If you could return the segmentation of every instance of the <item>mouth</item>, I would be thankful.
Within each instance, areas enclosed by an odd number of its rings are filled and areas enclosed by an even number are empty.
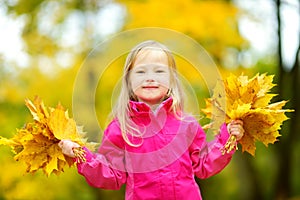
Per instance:
[[[156,86],[144,86],[141,88],[146,89],[156,89],[160,87]]]

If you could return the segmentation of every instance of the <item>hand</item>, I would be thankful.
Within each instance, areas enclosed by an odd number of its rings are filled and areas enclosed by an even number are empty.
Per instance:
[[[75,156],[73,150],[73,148],[80,147],[80,145],[76,143],[71,141],[72,140],[61,140],[58,144],[58,146],[62,149],[62,153],[70,157],[74,158]]]
[[[232,135],[236,136],[237,141],[239,141],[244,135],[244,131],[245,133],[243,126],[243,121],[241,120],[235,120],[231,121],[227,126],[227,129],[230,135]]]

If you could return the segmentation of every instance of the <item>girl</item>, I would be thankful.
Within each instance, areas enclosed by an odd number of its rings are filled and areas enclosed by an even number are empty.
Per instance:
[[[227,125],[223,124],[220,128],[220,133],[213,142],[206,143],[205,133],[195,118],[184,113],[182,91],[177,75],[175,61],[169,50],[163,45],[154,41],[145,41],[135,47],[128,56],[125,64],[122,88],[119,98],[113,111],[114,118],[105,131],[102,143],[97,153],[93,153],[84,147],[86,161],[77,163],[78,172],[85,177],[88,183],[92,186],[107,189],[120,189],[121,185],[126,184],[126,199],[179,199],[194,200],[201,199],[200,189],[195,181],[194,176],[204,179],[216,174],[222,170],[231,160],[234,150],[222,156],[221,149],[225,144],[230,134],[235,135],[239,141],[242,137],[244,132],[242,121],[238,120],[232,122]],[[73,149],[80,146],[69,140],[63,140],[59,144],[64,154],[74,158]]]

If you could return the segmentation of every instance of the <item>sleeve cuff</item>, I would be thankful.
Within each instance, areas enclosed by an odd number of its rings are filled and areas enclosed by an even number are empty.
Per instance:
[[[229,132],[228,132],[226,123],[223,123],[220,128],[220,132],[218,136],[218,141],[221,143],[219,144],[225,145],[227,141],[230,136]]]

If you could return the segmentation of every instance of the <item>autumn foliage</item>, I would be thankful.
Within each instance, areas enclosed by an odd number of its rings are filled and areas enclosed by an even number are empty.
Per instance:
[[[68,111],[66,111],[62,105],[58,104],[56,108],[47,108],[39,97],[36,97],[32,103],[28,98],[25,102],[33,117],[33,122],[26,123],[24,127],[20,129],[17,129],[17,133],[10,140],[0,136],[0,144],[11,146],[12,151],[16,154],[14,158],[16,160],[25,162],[27,166],[27,172],[33,173],[40,169],[48,176],[53,173],[57,175],[64,171],[64,166],[72,166],[74,163],[74,159],[64,155],[58,145],[59,141],[65,139],[69,139],[83,146],[84,145],[92,149],[96,145],[92,143],[88,143],[84,136],[84,132],[82,131],[82,127],[78,127],[73,119],[68,117]]]
[[[232,74],[222,81],[218,81],[214,89],[212,98],[206,99],[206,108],[202,110],[206,115],[209,118],[213,120],[214,126],[218,126],[225,120],[227,123],[235,119],[241,119],[244,123],[245,135],[239,142],[242,147],[242,152],[246,151],[254,156],[255,154],[256,146],[255,145],[256,141],[260,141],[266,146],[271,143],[272,144],[277,141],[280,135],[279,131],[283,121],[288,119],[285,114],[285,112],[290,112],[294,110],[284,109],[282,108],[288,101],[282,101],[273,103],[269,103],[276,94],[267,93],[276,85],[272,83],[273,79],[273,75],[259,74],[250,79],[246,76],[242,75],[238,77]],[[235,137],[231,136],[223,150],[228,152],[237,147]]]

